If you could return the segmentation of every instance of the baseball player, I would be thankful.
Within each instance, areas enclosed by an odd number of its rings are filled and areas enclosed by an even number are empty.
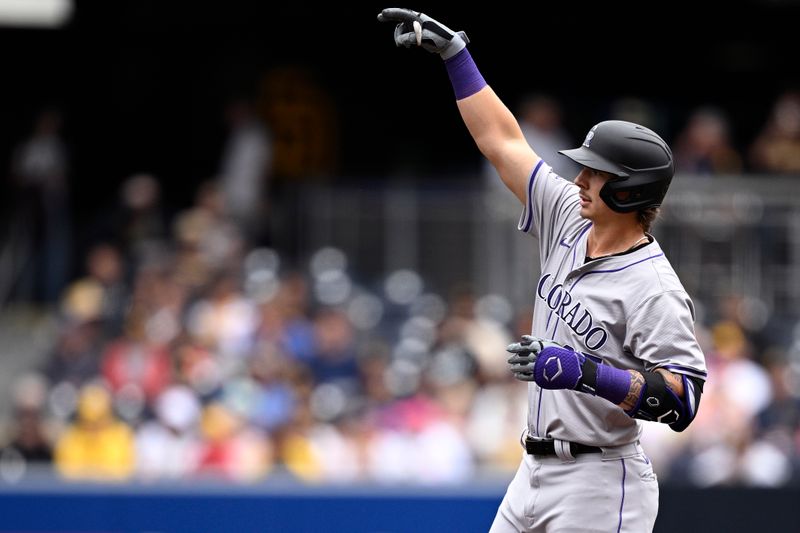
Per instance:
[[[652,532],[658,509],[658,484],[651,465],[639,442],[643,421],[668,424],[674,431],[682,431],[691,423],[697,411],[706,374],[704,357],[694,335],[694,306],[660,247],[649,230],[674,173],[671,149],[656,133],[639,125],[621,121],[605,121],[593,126],[579,148],[559,152],[583,166],[573,183],[558,177],[526,142],[515,118],[484,80],[466,48],[468,38],[424,14],[405,9],[384,9],[377,19],[396,23],[394,39],[397,46],[416,47],[441,55],[454,90],[461,115],[476,144],[524,206],[518,228],[539,240],[542,273],[536,288],[532,334],[508,347],[510,369],[516,378],[529,384],[529,420],[522,440],[523,460],[498,509],[490,531],[581,532]]]

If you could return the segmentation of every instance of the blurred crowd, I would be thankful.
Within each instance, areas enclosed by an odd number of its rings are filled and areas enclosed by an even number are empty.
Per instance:
[[[689,111],[682,123],[675,124],[676,118],[653,102],[639,98],[621,98],[612,102],[604,118],[632,121],[649,127],[662,134],[673,150],[677,172],[699,175],[736,175],[744,173],[761,174],[800,174],[800,91],[790,90],[779,95],[773,103],[764,122],[754,134],[743,131],[735,131],[736,119],[716,105],[703,105]],[[545,94],[533,94],[526,97],[518,104],[516,112],[529,143],[562,175],[568,176],[577,171],[566,159],[557,155],[557,150],[574,147],[577,139],[567,133],[561,107],[558,101]]]
[[[453,482],[471,477],[480,466],[511,467],[519,455],[518,435],[524,423],[525,389],[506,373],[503,347],[530,322],[530,315],[513,316],[509,304],[499,297],[477,298],[464,289],[447,298],[426,291],[418,273],[402,270],[390,274],[379,287],[363,287],[352,277],[345,254],[334,248],[319,249],[304,268],[283,268],[281,256],[272,248],[248,248],[236,224],[220,212],[220,191],[210,184],[202,189],[197,204],[176,218],[169,237],[158,246],[142,242],[125,250],[107,242],[94,246],[88,255],[85,275],[68,285],[60,302],[57,340],[42,369],[17,381],[13,397],[15,416],[1,460],[12,473],[14,460],[51,461],[60,475],[77,479],[179,478],[210,475],[255,481],[279,470],[313,481]],[[151,250],[142,257],[132,252],[141,249]]]
[[[430,291],[422,274],[407,269],[390,272],[381,280],[364,280],[343,251],[325,246],[308,257],[293,257],[262,239],[262,188],[271,156],[269,131],[255,121],[246,105],[230,108],[232,132],[222,160],[220,178],[201,184],[192,205],[170,217],[163,211],[159,179],[149,174],[132,175],[122,186],[119,203],[98,227],[79,274],[66,279],[64,242],[71,228],[63,206],[68,159],[58,139],[59,117],[54,111],[42,116],[33,135],[15,154],[13,175],[26,201],[18,210],[36,219],[30,247],[43,250],[34,268],[22,269],[17,297],[52,301],[57,334],[40,366],[15,379],[0,443],[0,479],[12,483],[41,468],[73,480],[182,480],[209,477],[254,482],[285,474],[308,482],[459,483],[483,474],[509,475],[518,465],[527,404],[526,387],[507,372],[505,346],[530,329],[531,308],[516,308],[499,294],[476,294],[467,287],[453,287],[446,295]],[[701,304],[711,311],[696,325],[710,374],[696,422],[682,435],[656,424],[646,424],[644,443],[662,480],[672,484],[777,486],[800,483],[800,330],[795,345],[774,345],[749,328],[740,297]],[[732,147],[729,119],[717,108],[697,109],[673,143],[678,171],[702,174],[800,173],[800,93],[786,93],[776,101],[772,114],[746,154]],[[562,127],[557,102],[537,96],[519,110],[524,129],[534,147],[544,155],[573,144]],[[635,119],[641,108],[626,104],[616,117]]]

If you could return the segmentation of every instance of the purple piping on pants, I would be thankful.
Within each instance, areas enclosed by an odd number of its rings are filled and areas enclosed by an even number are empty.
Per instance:
[[[617,532],[618,533],[621,531],[623,510],[625,495],[625,488],[626,468],[625,464],[624,459],[620,459],[622,466],[622,494],[619,512],[619,520]]]
[[[536,427],[535,436],[541,436],[539,432],[539,427],[540,415],[542,399],[542,393],[543,389],[539,387],[539,396],[537,404],[537,414]]]

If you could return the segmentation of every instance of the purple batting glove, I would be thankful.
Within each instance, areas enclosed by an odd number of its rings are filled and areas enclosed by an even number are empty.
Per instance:
[[[545,389],[564,389],[575,390],[578,386],[583,375],[582,367],[586,357],[572,350],[560,347],[548,346],[541,351],[536,359],[533,370],[534,381],[541,387]]]

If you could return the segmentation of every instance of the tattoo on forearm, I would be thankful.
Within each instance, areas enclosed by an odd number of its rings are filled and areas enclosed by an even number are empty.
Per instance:
[[[628,411],[632,410],[636,405],[641,395],[643,389],[645,385],[645,381],[643,375],[637,371],[633,370],[628,370],[631,376],[631,381],[628,393],[623,402],[619,405],[623,410]]]
[[[678,376],[667,370],[659,368],[655,371],[660,373],[664,377],[667,387],[678,396],[682,398],[684,397],[684,388],[682,379]]]

